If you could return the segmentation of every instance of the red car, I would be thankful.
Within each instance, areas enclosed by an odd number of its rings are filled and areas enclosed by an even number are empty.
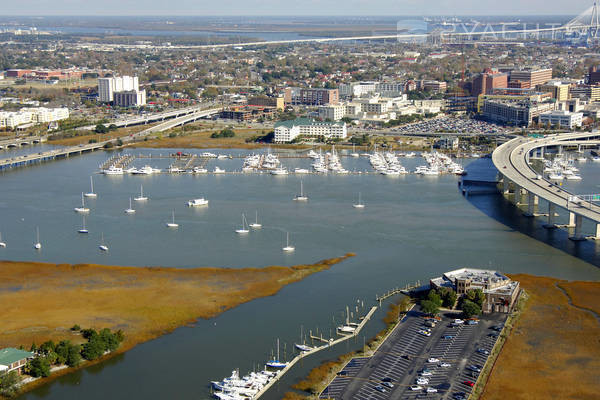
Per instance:
[[[468,380],[466,381],[465,381],[462,383],[468,386],[472,387],[474,386],[474,382]]]

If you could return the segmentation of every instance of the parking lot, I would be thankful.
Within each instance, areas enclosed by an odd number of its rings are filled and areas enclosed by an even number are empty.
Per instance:
[[[456,321],[456,314],[445,315],[432,327],[426,326],[423,316],[416,306],[402,321],[373,357],[352,360],[332,382],[320,397],[336,399],[373,399],[377,400],[392,399],[466,399],[477,379],[479,371],[485,363],[497,339],[497,329],[501,328],[506,318],[505,314],[484,315],[478,322]]]

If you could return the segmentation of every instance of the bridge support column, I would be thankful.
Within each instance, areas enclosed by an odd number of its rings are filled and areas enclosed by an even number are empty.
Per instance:
[[[528,198],[527,202],[528,208],[527,213],[526,211],[523,215],[527,217],[534,217],[534,213],[535,197],[536,197],[532,192],[528,192],[527,194]]]
[[[600,223],[597,223],[596,226],[596,230],[595,235],[593,239],[598,240],[600,240]]]
[[[543,227],[547,229],[556,229],[557,227],[554,222],[555,214],[555,209],[556,207],[554,203],[549,202],[548,205],[548,217],[547,222]]]
[[[576,215],[572,212],[570,212],[569,215],[569,222],[567,226],[567,227],[572,228],[572,227],[576,227]]]
[[[515,205],[519,205],[520,204],[521,196],[521,188],[519,185],[515,184],[514,185],[514,197],[513,201]]]
[[[586,238],[582,233],[582,229],[583,217],[580,215],[576,215],[575,218],[575,231],[573,236],[569,237],[570,240],[577,241],[582,241],[586,240]]]
[[[510,185],[510,181],[505,175],[503,178],[503,188],[502,190],[504,195],[508,195],[510,191],[509,187]]]

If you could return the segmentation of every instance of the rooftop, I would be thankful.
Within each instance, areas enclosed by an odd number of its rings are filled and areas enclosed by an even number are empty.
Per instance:
[[[12,348],[6,348],[0,350],[0,365],[4,365],[7,366],[25,358],[33,357],[34,353],[18,349]]]
[[[490,270],[486,270],[467,268],[463,268],[448,272],[446,272],[443,276],[450,280],[458,279],[462,280],[469,279],[476,284],[481,284],[490,283],[497,284],[503,282],[509,283],[510,279],[506,276],[496,271]]]
[[[325,122],[317,121],[313,119],[309,118],[297,118],[294,120],[280,121],[274,124],[274,128],[282,126],[286,127],[290,129],[295,126],[308,125],[337,125],[341,126],[345,124],[344,122],[328,122],[330,121]]]

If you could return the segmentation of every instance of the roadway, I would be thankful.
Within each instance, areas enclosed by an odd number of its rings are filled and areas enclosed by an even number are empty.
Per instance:
[[[529,154],[539,148],[557,146],[594,145],[600,143],[600,140],[591,140],[600,138],[600,133],[596,132],[592,133],[574,133],[551,136],[539,139],[516,138],[498,147],[492,154],[493,163],[502,175],[516,185],[530,193],[551,203],[567,209],[576,215],[586,218],[600,224],[600,207],[590,202],[581,201],[576,204],[573,203],[573,194],[542,178],[538,179],[539,175],[529,164]]]

